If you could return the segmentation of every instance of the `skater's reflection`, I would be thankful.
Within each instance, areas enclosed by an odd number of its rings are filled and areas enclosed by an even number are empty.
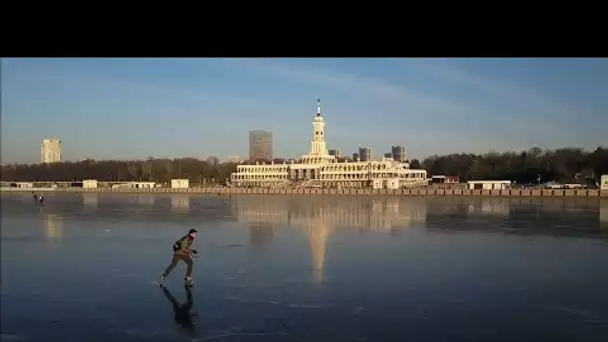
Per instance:
[[[160,287],[167,298],[171,303],[173,308],[175,321],[185,329],[192,330],[196,324],[193,319],[197,315],[193,310],[193,297],[192,292],[190,286],[184,286],[186,292],[187,298],[186,303],[182,304],[178,303],[176,299],[172,295],[168,289],[161,283]]]

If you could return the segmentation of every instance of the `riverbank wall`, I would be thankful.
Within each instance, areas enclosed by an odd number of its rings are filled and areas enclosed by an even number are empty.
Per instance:
[[[243,188],[223,188],[203,187],[197,188],[174,189],[170,188],[44,188],[2,188],[1,192],[42,192],[65,193],[126,193],[166,194],[180,194],[227,195],[316,195],[365,196],[472,196],[495,197],[593,197],[608,198],[608,190],[590,189],[514,189],[492,190],[450,189],[422,188],[389,190],[391,189],[278,189],[256,188],[249,189]]]

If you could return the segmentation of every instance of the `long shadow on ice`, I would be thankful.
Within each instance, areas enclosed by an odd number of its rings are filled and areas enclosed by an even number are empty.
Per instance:
[[[197,315],[195,310],[193,310],[194,302],[191,287],[187,286],[184,286],[186,294],[186,301],[182,304],[178,302],[168,289],[168,288],[161,284],[160,287],[164,294],[171,304],[174,314],[174,318],[175,322],[181,326],[188,335],[193,335],[196,324],[194,320]]]

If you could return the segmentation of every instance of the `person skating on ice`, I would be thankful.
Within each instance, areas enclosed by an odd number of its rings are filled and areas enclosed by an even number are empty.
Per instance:
[[[199,254],[196,250],[192,249],[192,246],[197,234],[197,229],[190,229],[187,235],[183,236],[183,237],[174,243],[173,247],[173,251],[174,251],[172,260],[170,264],[161,276],[160,279],[162,282],[167,277],[179,262],[180,260],[185,262],[187,266],[185,277],[185,282],[188,286],[193,284],[192,276],[193,264],[192,254]]]

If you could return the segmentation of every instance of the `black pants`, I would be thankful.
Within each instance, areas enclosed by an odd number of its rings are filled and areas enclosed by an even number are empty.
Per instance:
[[[180,260],[184,261],[186,263],[187,267],[186,273],[185,277],[191,277],[193,266],[193,261],[191,255],[183,253],[175,252],[171,264],[167,267],[162,276],[167,277],[175,267],[176,267]]]

